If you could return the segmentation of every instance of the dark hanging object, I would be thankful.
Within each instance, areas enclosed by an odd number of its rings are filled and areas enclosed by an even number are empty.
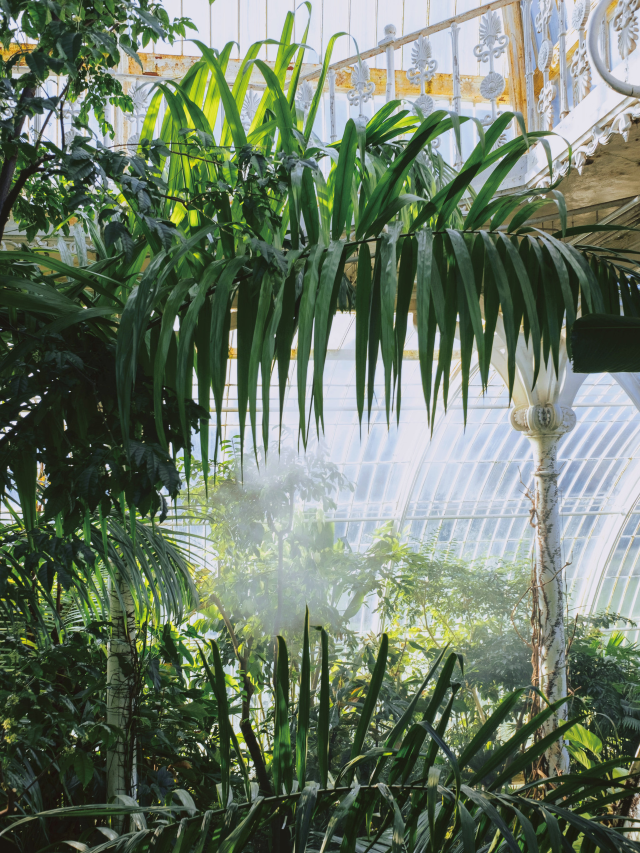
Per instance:
[[[575,373],[595,373],[640,372],[640,318],[601,314],[592,314],[576,319],[571,331],[571,354],[573,369]]]

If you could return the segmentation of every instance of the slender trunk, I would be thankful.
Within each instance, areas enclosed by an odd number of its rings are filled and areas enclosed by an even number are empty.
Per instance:
[[[566,603],[561,541],[561,519],[559,511],[558,474],[556,462],[558,440],[575,425],[575,416],[572,410],[555,405],[538,405],[513,410],[511,417],[512,425],[527,436],[532,446],[534,461],[534,490],[535,564],[533,584],[534,607],[537,611],[534,627],[534,643],[533,662],[539,688],[551,704],[567,696],[567,670],[565,624]],[[567,774],[570,767],[569,755],[565,740],[560,738],[545,752],[544,771],[550,777]],[[545,737],[568,719],[568,708],[566,702],[545,722],[540,734]]]
[[[111,631],[107,662],[107,724],[119,732],[107,752],[107,801],[112,803],[118,795],[130,795],[132,778],[132,705],[135,686],[135,658],[134,654],[135,632],[135,612],[130,589],[117,574],[115,581],[110,582],[109,596]],[[119,832],[124,829],[125,817],[114,818],[114,829]]]
[[[635,793],[622,802],[621,814],[625,817],[624,826],[628,831],[624,834],[628,840],[635,842],[640,842],[640,794]],[[634,774],[640,773],[640,744],[635,753],[634,760],[631,765],[629,773]],[[638,783],[637,779],[632,779],[627,783],[629,787],[636,787]]]
[[[7,204],[18,160],[17,152],[4,161],[0,170],[0,240],[4,233],[4,229],[10,217],[12,204]],[[13,138],[17,139],[20,137],[26,118],[25,114],[15,123]],[[35,95],[35,88],[26,87],[21,94],[19,103],[21,104]]]

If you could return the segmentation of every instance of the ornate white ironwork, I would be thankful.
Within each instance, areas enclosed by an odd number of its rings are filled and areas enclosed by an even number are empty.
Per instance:
[[[378,42],[378,47],[385,47],[386,61],[386,103],[396,99],[395,86],[394,45],[397,32],[396,27],[392,24],[387,24],[384,28],[384,38]]]
[[[608,86],[626,97],[640,98],[640,83],[628,83],[628,66],[627,69],[627,80],[621,80],[610,73],[608,66],[608,52],[606,20],[608,5],[607,0],[600,0],[591,16],[587,40],[589,52],[596,71]],[[634,15],[638,7],[638,0],[619,0],[614,17],[614,28],[619,34],[618,44],[621,55],[623,51],[627,51],[626,60],[636,44],[638,33],[638,25]],[[603,24],[605,37],[602,40]],[[605,57],[600,55],[601,49]]]
[[[134,132],[130,134],[126,141],[126,145],[129,150],[135,152],[140,140],[140,135],[147,109],[148,90],[142,87],[136,87],[129,92],[133,105],[133,112],[123,114],[130,124],[135,126]]]
[[[452,23],[450,30],[452,45],[452,105],[453,109],[457,114],[461,114],[461,84],[459,54],[459,25]],[[462,155],[454,136],[454,143],[456,147],[455,153],[454,168],[459,170],[463,163]]]
[[[352,67],[351,72],[352,84],[353,88],[347,93],[347,97],[351,105],[358,105],[359,112],[357,123],[361,125],[366,125],[367,119],[363,112],[363,104],[372,98],[375,91],[375,83],[370,80],[370,69],[366,62],[358,59],[358,63]]]
[[[259,105],[261,98],[259,93],[251,89],[249,89],[245,97],[241,113],[241,121],[245,131],[248,131],[251,126]]]
[[[569,114],[568,97],[567,65],[566,48],[566,21],[565,0],[558,0],[558,17],[559,27],[558,38],[559,60],[560,82],[560,118],[563,119]]]
[[[454,23],[450,27],[450,32],[452,44],[452,105],[453,109],[457,114],[461,114],[461,83],[459,53],[459,32],[460,28],[458,24]]]
[[[542,121],[542,129],[551,130],[553,126],[553,105],[557,92],[555,85],[549,80],[549,70],[552,62],[553,46],[550,36],[549,24],[551,16],[551,0],[540,0],[539,11],[535,19],[536,30],[542,34],[542,41],[538,53],[538,67],[543,75],[543,86],[540,92],[538,103],[538,112]]]
[[[297,108],[301,110],[306,120],[306,115],[312,103],[314,92],[313,88],[308,80],[304,80],[298,88],[296,102]]]
[[[421,35],[414,43],[411,52],[412,65],[406,73],[407,78],[411,84],[420,87],[420,94],[414,104],[414,114],[418,115],[418,111],[426,118],[433,110],[433,99],[426,93],[425,84],[432,79],[438,66],[437,61],[432,58],[432,47],[429,39]]]
[[[581,101],[591,90],[591,66],[589,61],[586,40],[586,29],[590,11],[590,0],[577,0],[572,16],[572,25],[578,33],[579,41],[578,46],[573,56],[570,69],[573,80],[573,99],[575,104]]]
[[[494,61],[504,53],[509,42],[508,36],[502,33],[502,22],[497,12],[491,10],[481,17],[479,32],[479,42],[473,49],[474,56],[480,61],[489,63],[489,72],[480,85],[480,92],[485,99],[491,101],[491,121],[495,120],[498,114],[497,105],[497,100],[503,93],[506,85],[504,78],[500,73],[495,71]]]
[[[620,56],[625,61],[633,50],[635,50],[638,39],[638,32],[639,28],[636,13],[640,5],[640,0],[618,0],[612,21],[613,29],[618,35],[618,48]]]
[[[73,127],[73,122],[80,112],[80,105],[79,101],[72,102],[66,99],[62,111],[63,141],[63,146],[70,146],[75,137],[79,135],[79,131]]]
[[[331,142],[335,142],[337,138],[335,98],[336,73],[333,68],[330,68],[328,73],[329,87],[329,101],[330,123],[330,138]]]
[[[523,37],[525,52],[525,81],[527,112],[527,129],[531,131],[536,129],[535,113],[534,80],[534,71],[531,50],[532,35],[531,32],[531,4],[532,0],[521,0],[521,12],[523,28]]]

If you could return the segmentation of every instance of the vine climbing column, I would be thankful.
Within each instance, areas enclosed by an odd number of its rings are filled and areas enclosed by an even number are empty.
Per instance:
[[[534,672],[537,676],[538,686],[551,704],[567,696],[565,618],[566,604],[557,461],[557,446],[562,436],[574,428],[576,419],[573,409],[555,404],[519,406],[511,411],[510,419],[513,427],[529,438],[534,458],[534,486],[532,520],[535,530],[535,569],[533,577],[534,609]],[[569,772],[569,756],[565,742],[561,737],[546,753],[548,776],[562,775]],[[561,706],[545,724],[543,733],[550,733],[567,719],[567,704]]]

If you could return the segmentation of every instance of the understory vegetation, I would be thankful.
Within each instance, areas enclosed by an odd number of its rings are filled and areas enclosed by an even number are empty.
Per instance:
[[[22,245],[0,253],[0,850],[40,853],[67,850],[175,853],[233,853],[239,851],[463,853],[636,851],[640,650],[622,636],[633,625],[612,614],[566,617],[568,693],[551,703],[531,661],[539,654],[532,625],[532,593],[540,586],[530,559],[475,561],[383,526],[363,550],[352,550],[328,519],[338,494],[352,485],[322,454],[295,454],[273,442],[272,421],[281,427],[287,382],[297,372],[300,450],[324,427],[323,372],[333,317],[338,310],[355,311],[356,402],[363,429],[371,415],[377,370],[384,374],[386,415],[400,417],[403,355],[414,288],[426,425],[448,397],[454,342],[459,341],[464,414],[473,358],[486,386],[497,324],[503,325],[510,390],[519,336],[531,346],[535,378],[542,364],[556,366],[578,313],[640,314],[635,258],[579,242],[581,235],[610,225],[567,228],[565,201],[556,187],[495,195],[508,174],[535,143],[545,148],[547,132],[526,133],[522,116],[505,112],[488,129],[476,122],[477,144],[457,174],[438,153],[437,140],[471,120],[440,109],[424,117],[394,100],[365,124],[348,120],[341,140],[326,146],[313,132],[336,38],[329,39],[315,95],[306,114],[295,103],[309,29],[294,43],[294,14],[288,12],[273,67],[258,58],[260,42],[250,47],[230,88],[225,78],[233,45],[207,49],[179,83],[153,82],[149,107],[135,150],[109,147],[109,106],[132,109],[115,70],[123,53],[136,61],[149,42],[186,37],[190,25],[151,1],[7,0],[0,5],[1,64],[0,85],[0,238],[12,227]],[[237,329],[238,453],[224,443],[223,413],[231,328]],[[239,117],[254,69],[265,79],[264,94],[248,129]],[[552,197],[563,226],[550,235],[526,223]],[[550,777],[546,754],[560,738],[569,745],[570,773]],[[32,241],[73,234],[78,240],[78,263]],[[269,413],[271,382],[278,387],[278,412]],[[557,725],[558,709],[567,705],[568,721]],[[46,129],[58,122],[59,145]],[[499,144],[509,123],[517,133]]]

